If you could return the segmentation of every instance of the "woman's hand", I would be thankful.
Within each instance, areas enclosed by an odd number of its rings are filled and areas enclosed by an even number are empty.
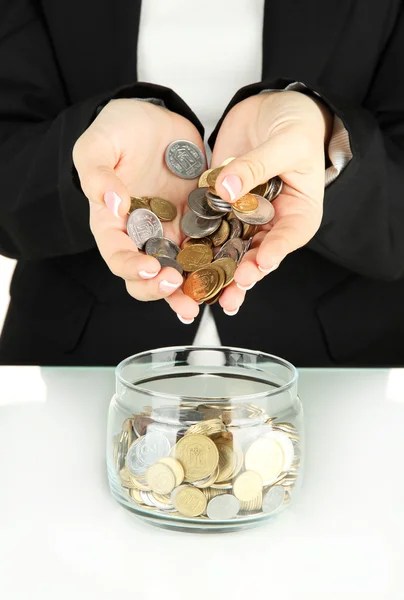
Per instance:
[[[237,104],[227,115],[219,131],[212,158],[212,167],[219,166],[228,156],[238,157],[226,166],[217,178],[216,191],[223,199],[233,202],[259,184],[264,183],[278,174],[283,180],[283,191],[274,202],[275,216],[272,222],[265,226],[254,238],[251,248],[242,261],[236,272],[234,281],[224,292],[220,299],[221,306],[228,312],[235,314],[244,300],[246,290],[276,268],[287,255],[308,242],[318,230],[322,217],[325,176],[325,147],[331,132],[333,117],[326,107],[306,95],[292,91],[266,93],[251,97]]]
[[[91,125],[77,141],[73,150],[73,160],[78,173],[83,191],[90,202],[90,226],[102,256],[113,273],[125,280],[128,292],[136,299],[143,301],[165,298],[174,310],[182,319],[191,320],[199,313],[199,307],[192,299],[184,295],[180,287],[183,281],[181,275],[173,268],[162,268],[156,258],[142,254],[126,233],[126,221],[130,203],[130,196],[160,196],[166,198],[177,206],[177,216],[174,221],[163,224],[164,234],[179,245],[184,238],[180,231],[180,220],[186,206],[189,193],[197,186],[197,180],[185,180],[174,175],[165,165],[164,156],[167,147],[173,140],[184,139],[192,141],[204,151],[203,142],[197,129],[187,119],[164,108],[145,102],[132,99],[118,99],[110,102],[100,113]]]

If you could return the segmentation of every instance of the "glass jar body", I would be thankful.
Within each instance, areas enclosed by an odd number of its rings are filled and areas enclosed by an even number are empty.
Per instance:
[[[137,516],[157,526],[188,531],[231,531],[258,525],[274,518],[291,504],[299,489],[302,477],[304,444],[303,433],[303,409],[298,395],[296,369],[284,360],[258,352],[234,348],[176,347],[147,352],[128,358],[116,368],[116,392],[110,404],[107,438],[107,467],[111,492],[118,501]]]

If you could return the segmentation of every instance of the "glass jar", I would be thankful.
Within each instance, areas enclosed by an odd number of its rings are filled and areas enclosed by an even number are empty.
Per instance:
[[[228,347],[189,347],[166,348],[140,353],[121,362],[116,369],[116,392],[111,401],[108,420],[107,459],[108,475],[111,492],[118,502],[147,522],[164,528],[199,531],[232,531],[257,525],[273,519],[291,503],[299,487],[303,463],[303,409],[297,394],[297,371],[293,365],[282,359],[261,352]]]

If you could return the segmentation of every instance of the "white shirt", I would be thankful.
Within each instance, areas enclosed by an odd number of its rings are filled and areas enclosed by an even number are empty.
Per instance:
[[[262,80],[262,42],[265,0],[205,0],[201,2],[191,2],[187,0],[142,0],[138,48],[138,62],[137,66],[138,80],[163,85],[172,89],[185,101],[196,114],[205,128],[205,144],[233,95],[242,87]],[[333,167],[327,170],[326,178],[327,184],[333,180],[352,157],[348,135],[341,121],[335,117],[334,132],[329,148],[329,154]],[[219,345],[220,341],[214,320],[208,306],[206,306],[194,343]],[[207,147],[208,161],[211,153]]]

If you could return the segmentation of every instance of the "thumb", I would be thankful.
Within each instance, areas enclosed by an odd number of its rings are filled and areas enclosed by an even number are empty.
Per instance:
[[[109,210],[117,217],[124,217],[128,212],[130,208],[130,196],[126,187],[111,167],[105,166],[90,166],[79,173],[80,182],[83,192],[90,201],[97,204],[106,205]]]
[[[276,176],[296,168],[300,150],[295,151],[296,145],[290,136],[282,132],[245,154],[233,160],[223,168],[216,180],[216,191],[225,200],[233,202],[260,184],[265,183]]]

